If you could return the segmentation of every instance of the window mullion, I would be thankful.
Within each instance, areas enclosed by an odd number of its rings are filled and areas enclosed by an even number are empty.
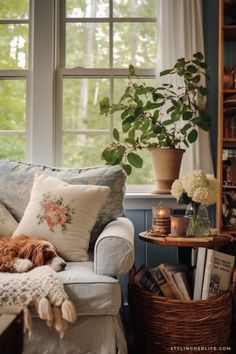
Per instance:
[[[28,19],[0,19],[0,24],[29,24],[30,22],[30,20]]]
[[[32,132],[31,137],[32,151],[31,158],[34,163],[37,163],[50,165],[54,163],[54,77],[55,73],[54,54],[54,36],[55,26],[54,22],[55,16],[55,0],[34,0],[34,16],[34,33],[33,40],[34,44],[33,63],[34,77],[32,85],[32,97],[33,101],[32,114],[33,118],[32,123]]]
[[[82,77],[104,77],[106,78],[112,76],[122,77],[126,77],[127,78],[128,73],[128,69],[120,68],[95,69],[91,68],[79,68],[65,69],[61,68],[59,70],[61,74],[61,75],[69,77],[77,77],[75,76]],[[155,70],[153,69],[144,69],[136,68],[136,71],[137,75],[141,76],[154,77],[155,75]]]

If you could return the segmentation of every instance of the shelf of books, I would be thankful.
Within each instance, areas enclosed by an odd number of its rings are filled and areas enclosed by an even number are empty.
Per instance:
[[[232,18],[233,9],[235,5],[227,0],[219,0],[219,32],[218,37],[219,43],[218,78],[218,137],[217,176],[221,187],[219,192],[217,206],[217,227],[221,233],[232,233],[233,236],[236,232],[236,26]]]
[[[205,247],[198,247],[197,249],[196,262],[190,266],[191,265],[179,264],[167,264],[163,263],[149,270],[144,264],[136,271],[132,275],[131,280],[135,285],[141,288],[157,295],[180,300],[206,300],[211,297],[218,296],[231,288],[234,269],[235,256],[234,256]]]
[[[236,149],[223,149],[223,159],[222,182],[222,218],[221,231],[236,234]]]

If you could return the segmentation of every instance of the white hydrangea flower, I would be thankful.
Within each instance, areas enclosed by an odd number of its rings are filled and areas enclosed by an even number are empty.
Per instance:
[[[199,203],[207,206],[216,202],[217,197],[218,185],[217,181],[213,175],[207,175],[201,170],[196,170],[192,172],[194,173],[189,174],[181,179],[175,180],[173,184],[172,183],[171,193],[178,201],[183,193],[187,193],[188,197],[190,197],[193,202]]]
[[[185,191],[182,184],[181,180],[178,179],[174,181],[171,188],[171,193],[177,200],[178,201],[181,196]]]
[[[208,198],[208,188],[206,187],[201,187],[196,189],[195,189],[193,193],[192,200],[195,202],[206,205]]]
[[[197,190],[195,189],[207,187],[208,182],[206,176],[202,170],[195,170],[194,172],[184,177],[183,176],[182,183],[184,188],[188,195],[188,196],[192,198],[194,193]]]

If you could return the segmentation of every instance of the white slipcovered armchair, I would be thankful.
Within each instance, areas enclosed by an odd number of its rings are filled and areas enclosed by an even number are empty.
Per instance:
[[[69,179],[71,183],[94,184],[107,185],[111,190],[110,195],[99,215],[92,233],[90,249],[90,260],[85,262],[68,262],[64,271],[58,273],[70,298],[74,302],[78,316],[77,320],[68,327],[62,340],[58,333],[35,315],[33,322],[31,337],[25,336],[24,354],[127,354],[127,349],[125,336],[120,316],[120,309],[122,300],[120,283],[118,276],[128,272],[134,263],[134,229],[130,220],[122,216],[125,176],[122,170],[118,167],[111,167],[107,166],[82,170],[70,169],[58,169],[3,160],[0,163],[0,202],[5,205],[16,219],[20,221],[28,201],[34,175],[37,170],[43,170],[47,173],[65,180]]]

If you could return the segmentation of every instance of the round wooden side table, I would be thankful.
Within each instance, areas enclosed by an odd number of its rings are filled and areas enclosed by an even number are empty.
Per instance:
[[[217,249],[220,246],[226,245],[233,241],[233,238],[229,235],[222,234],[205,236],[199,237],[184,237],[162,236],[153,236],[149,231],[145,231],[139,234],[139,238],[144,241],[158,245],[165,246],[174,246],[178,247],[178,262],[180,263],[191,264],[191,257],[192,249],[200,247],[211,248]]]

